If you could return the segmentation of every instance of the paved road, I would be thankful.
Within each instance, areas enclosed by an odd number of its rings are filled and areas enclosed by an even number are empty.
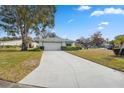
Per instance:
[[[95,63],[89,61],[78,57],[62,51],[45,51],[43,54],[39,67],[37,68],[22,80],[18,83],[25,84],[38,86],[47,87],[52,87],[58,88],[58,87],[63,88],[72,87],[70,88],[76,87],[74,88],[80,87],[84,87],[82,88],[89,87],[87,88],[103,87],[109,88],[107,87],[124,87],[124,73],[111,69]]]

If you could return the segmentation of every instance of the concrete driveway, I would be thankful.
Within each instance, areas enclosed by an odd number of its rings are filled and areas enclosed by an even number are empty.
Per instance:
[[[84,88],[86,87],[91,88],[106,87],[104,88],[113,87],[124,87],[124,73],[111,69],[95,63],[89,61],[76,56],[70,54],[63,51],[44,51],[39,67],[37,68],[22,80],[18,83],[25,84],[39,86],[46,87],[59,88],[57,87],[64,88],[71,87],[71,88],[75,87],[76,88],[80,87]]]

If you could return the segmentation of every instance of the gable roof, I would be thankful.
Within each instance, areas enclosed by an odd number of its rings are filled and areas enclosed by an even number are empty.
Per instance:
[[[75,42],[73,40],[65,39],[61,38],[57,36],[55,37],[48,37],[43,39],[43,38],[39,41],[42,42],[66,42],[70,43]]]

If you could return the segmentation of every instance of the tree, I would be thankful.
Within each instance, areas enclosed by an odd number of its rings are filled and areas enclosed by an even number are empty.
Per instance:
[[[118,47],[122,45],[124,42],[124,35],[119,35],[115,37],[114,40],[113,40],[109,43],[113,44],[114,47]]]
[[[110,49],[113,49],[115,47],[114,40],[110,40],[112,41],[109,41],[109,45]]]
[[[118,40],[120,43],[120,45],[123,41],[124,43],[124,35],[119,35],[115,37],[115,40]]]
[[[40,31],[44,31],[47,27],[50,28],[54,27],[54,20],[55,10],[55,6],[34,6],[30,5],[28,6],[22,5],[18,5],[20,6],[0,6],[0,18],[2,22],[0,23],[0,27],[6,31],[8,33],[13,33],[12,35],[20,34],[22,39],[22,46],[21,50],[24,51],[26,51],[28,47],[28,42],[27,37],[28,39],[28,34],[30,30],[36,32],[37,34],[41,33],[39,31],[41,30],[36,30],[37,27],[38,29],[38,25],[41,24],[42,24],[42,30]]]
[[[122,51],[122,50],[124,46],[124,35],[118,35],[118,37],[117,35],[113,41],[114,47],[116,47],[120,49],[119,54],[120,56]]]
[[[88,47],[89,47],[91,42],[90,39],[91,38],[86,38],[82,37],[76,40],[79,45],[80,43],[80,46],[85,48],[88,49]]]
[[[104,41],[104,37],[103,39],[102,36],[101,32],[97,31],[99,32],[95,32],[91,37],[91,41],[92,40],[94,46],[101,47]]]

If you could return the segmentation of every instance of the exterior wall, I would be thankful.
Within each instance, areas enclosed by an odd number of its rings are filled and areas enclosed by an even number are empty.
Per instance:
[[[64,42],[61,43],[62,46],[66,46],[66,43]],[[43,46],[43,42],[39,42],[39,45],[42,46]],[[48,42],[51,43],[53,42]],[[46,42],[45,41],[45,43],[46,43]]]
[[[43,46],[42,42],[39,42],[39,46]]]
[[[14,41],[2,41],[0,44],[1,45],[18,45],[18,46],[22,44],[22,41],[20,40],[16,40]]]
[[[66,43],[64,42],[62,42],[62,46],[66,46]]]
[[[35,42],[32,42],[33,47],[36,48],[38,45],[39,47],[39,44]]]
[[[73,41],[72,46],[75,46],[75,42],[74,43]]]
[[[22,44],[22,40],[15,40],[13,41],[4,41],[0,42],[0,45],[3,46],[9,45],[14,46],[16,45],[19,46]],[[34,48],[38,46],[39,44],[35,42],[32,42],[32,44]]]

